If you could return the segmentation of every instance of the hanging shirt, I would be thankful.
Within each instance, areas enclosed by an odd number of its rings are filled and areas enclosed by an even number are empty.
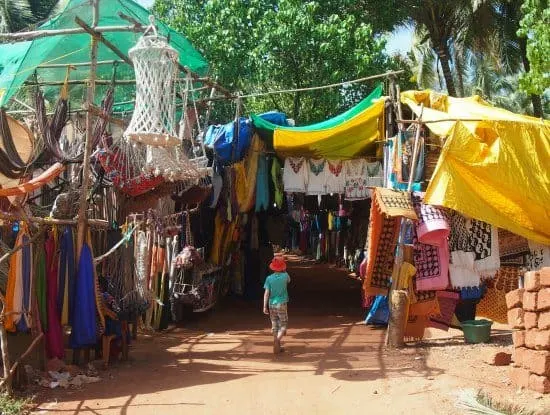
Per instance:
[[[358,159],[354,160],[349,160],[344,163],[345,181],[345,198],[348,200],[358,200],[365,199],[370,197],[367,180],[367,162],[363,159]]]
[[[375,187],[384,187],[383,185],[384,181],[383,176],[383,168],[381,162],[375,162],[366,164],[367,172],[367,182],[368,186]]]
[[[319,160],[311,159],[307,161],[308,169],[308,178],[307,195],[322,195],[326,194],[326,174],[328,169],[326,167],[327,164],[325,160]]]
[[[289,157],[285,159],[283,177],[284,189],[286,192],[305,193],[308,179],[308,170],[305,158],[301,157],[297,158]]]
[[[328,168],[326,175],[326,192],[330,194],[332,193],[337,194],[343,194],[345,191],[345,185],[344,162],[340,160],[327,160]]]

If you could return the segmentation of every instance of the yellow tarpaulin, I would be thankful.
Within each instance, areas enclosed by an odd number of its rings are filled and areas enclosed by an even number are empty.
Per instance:
[[[276,152],[284,156],[302,156],[318,158],[349,159],[362,155],[373,146],[375,142],[383,138],[384,134],[384,99],[379,99],[361,113],[337,126],[331,128],[311,131],[299,131],[280,129],[276,129],[273,134],[273,142]]]
[[[543,244],[550,245],[550,122],[516,114],[491,106],[476,96],[468,98],[454,98],[428,91],[408,91],[401,94],[401,101],[409,106],[418,115],[420,111],[420,104],[424,104],[422,121],[452,119],[458,119],[462,121],[446,121],[426,124],[433,133],[447,138],[437,165],[426,193],[425,199],[427,203],[453,209],[463,214],[486,222]]]

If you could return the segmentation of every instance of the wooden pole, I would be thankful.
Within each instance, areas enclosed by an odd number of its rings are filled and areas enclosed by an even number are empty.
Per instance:
[[[77,28],[72,28],[70,29],[48,30],[39,30],[26,32],[10,33],[0,33],[0,39],[10,41],[27,41],[47,37],[66,35],[81,34],[86,33],[85,29]],[[143,32],[145,27],[141,26],[132,25],[130,26],[107,26],[96,28],[96,31],[100,33],[113,32]]]
[[[30,354],[43,338],[45,334],[40,333],[33,341],[27,349],[15,362],[11,368],[8,365],[7,374],[6,371],[6,367],[4,367],[4,378],[0,382],[0,387],[5,385],[7,390],[11,391],[11,381],[14,374],[17,368]],[[2,323],[0,329],[0,335],[2,335],[2,330],[5,334],[5,329]]]
[[[4,377],[3,381],[3,385],[8,395],[12,393],[12,388],[10,372],[10,363],[8,347],[7,336],[7,332],[4,325],[4,321],[0,321],[0,340],[2,356],[3,368],[3,373]],[[2,311],[2,313],[4,309],[4,305]]]
[[[68,63],[46,64],[42,64],[38,65],[38,69],[45,68],[65,68],[70,65],[70,66],[79,67],[87,67],[91,65],[91,62],[82,62],[78,63],[74,63],[66,64]],[[110,65],[126,63],[124,61],[120,60],[105,60],[103,61],[98,61],[97,64],[98,66],[103,65]]]
[[[64,219],[46,218],[30,216],[24,217],[20,215],[0,211],[0,219],[9,220],[18,220],[27,221],[31,223],[35,223],[45,225],[75,225],[79,222],[75,219]],[[109,228],[109,222],[105,220],[95,219],[87,219],[87,224],[91,226],[103,228]]]
[[[93,114],[90,112],[86,112],[86,138],[82,172],[82,185],[80,191],[77,231],[77,263],[84,243],[87,227],[86,218],[87,220],[87,209],[88,205],[87,196],[90,183],[90,158],[92,153],[93,137]],[[98,40],[95,30],[98,24],[99,18],[99,0],[92,0],[93,14],[92,26],[93,32],[86,30],[91,35],[90,68],[90,72],[86,103],[89,107],[94,104],[95,92],[95,83],[97,72],[97,62]],[[77,18],[77,24],[79,19]]]

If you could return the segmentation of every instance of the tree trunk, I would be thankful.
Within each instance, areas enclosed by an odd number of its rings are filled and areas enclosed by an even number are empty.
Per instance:
[[[456,69],[457,79],[457,85],[458,93],[460,97],[464,97],[465,95],[464,81],[463,72],[463,67],[461,57],[458,55],[456,46],[455,45],[454,52],[454,61]]]
[[[457,97],[453,76],[450,68],[449,59],[449,55],[447,52],[447,48],[443,46],[434,49],[437,54],[439,58],[446,84],[446,88],[449,96]]]
[[[530,72],[530,63],[527,56],[527,43],[526,38],[518,38],[519,44],[523,65],[525,72]],[[543,112],[542,101],[540,95],[530,94],[530,98],[532,102],[533,108],[533,115],[538,118],[543,118]]]

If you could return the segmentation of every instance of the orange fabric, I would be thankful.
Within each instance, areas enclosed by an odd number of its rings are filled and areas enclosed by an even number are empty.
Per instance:
[[[9,313],[14,311],[14,301],[16,281],[17,277],[16,273],[18,265],[18,252],[10,256],[6,291],[5,300],[6,301],[5,308],[5,313]],[[13,313],[5,316],[4,326],[7,331],[14,332],[16,329],[16,317]],[[22,242],[22,238],[23,232],[19,232],[19,234],[16,240],[15,246],[19,246]]]
[[[36,178],[34,178],[27,182],[14,187],[0,189],[0,196],[19,196],[27,194],[32,192],[42,187],[56,178],[65,170],[65,166],[60,163],[56,163],[53,165]]]

